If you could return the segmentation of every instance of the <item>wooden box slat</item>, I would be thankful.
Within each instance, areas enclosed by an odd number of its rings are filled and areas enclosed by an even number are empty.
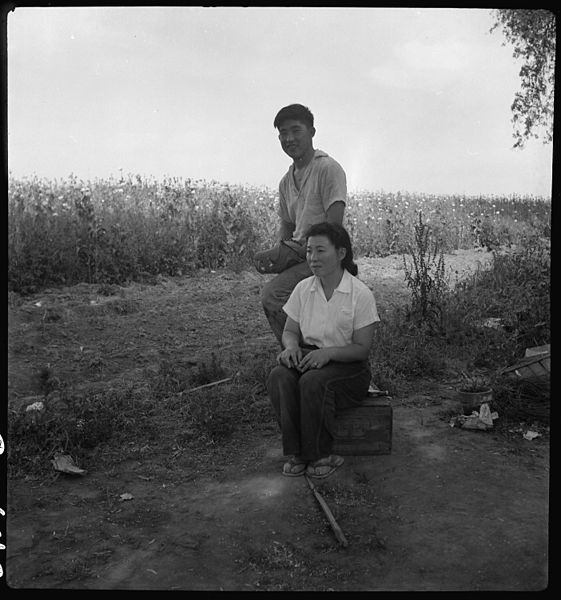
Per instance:
[[[366,397],[361,406],[346,409],[338,412],[335,419],[336,427],[333,453],[341,455],[356,455],[354,456],[391,454],[392,439],[393,411],[390,397]]]

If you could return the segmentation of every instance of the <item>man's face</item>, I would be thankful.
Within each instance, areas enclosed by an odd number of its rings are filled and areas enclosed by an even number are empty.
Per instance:
[[[303,122],[296,120],[286,120],[279,126],[279,138],[283,151],[294,160],[301,158],[313,148],[312,141],[315,132],[315,128],[309,127]]]

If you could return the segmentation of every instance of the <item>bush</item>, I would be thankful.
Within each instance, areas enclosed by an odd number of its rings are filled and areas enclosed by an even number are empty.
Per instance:
[[[370,358],[373,379],[377,386],[388,391],[392,394],[398,395],[408,387],[408,381],[416,379],[428,379],[440,377],[446,370],[446,352],[445,345],[440,337],[434,335],[429,327],[409,322],[406,318],[405,312],[397,309],[378,324]]]
[[[491,267],[486,270],[479,270],[469,279],[439,294],[434,301],[441,316],[440,327],[434,327],[432,320],[412,319],[407,309],[393,311],[378,326],[371,356],[373,376],[377,385],[395,393],[407,386],[408,381],[421,379],[442,378],[454,371],[485,371],[493,374],[517,362],[525,353],[525,348],[550,343],[550,245],[548,240],[536,236],[527,238],[526,243],[504,252],[494,251]],[[433,290],[430,286],[420,287],[424,271],[419,269],[417,278],[413,279],[413,306],[417,295]]]
[[[447,288],[445,277],[445,267],[443,253],[440,243],[434,236],[430,227],[423,223],[422,215],[419,211],[418,220],[414,227],[414,237],[415,245],[409,245],[408,250],[412,263],[408,263],[404,254],[403,260],[405,272],[405,279],[411,291],[411,302],[410,317],[417,321],[425,324],[430,327],[441,326],[442,314],[442,306]]]
[[[447,322],[446,328],[448,340],[458,348],[469,352],[476,366],[508,366],[524,355],[525,348],[550,343],[550,280],[551,272],[550,245],[548,240],[536,236],[528,238],[525,243],[505,253],[494,252],[491,268],[476,273],[469,279],[456,286],[455,290],[448,295],[445,309]],[[489,320],[497,325],[489,326]]]
[[[19,180],[10,176],[8,183],[8,283],[10,291],[26,294],[50,286],[83,282],[120,284],[159,274],[172,276],[185,274],[195,269],[229,268],[237,271],[251,267],[253,255],[258,248],[270,246],[276,238],[278,229],[277,192],[268,189],[228,185],[212,182],[172,179],[154,181],[137,175],[126,178],[82,182],[71,176],[67,181],[52,181],[35,178]],[[349,193],[344,223],[351,234],[356,255],[377,256],[406,252],[414,242],[413,230],[420,212],[444,252],[479,245],[495,249],[497,245],[516,244],[527,231],[543,236],[550,233],[550,200],[542,199],[419,195],[399,192]]]

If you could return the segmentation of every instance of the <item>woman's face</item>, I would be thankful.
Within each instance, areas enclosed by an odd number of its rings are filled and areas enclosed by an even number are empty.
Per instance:
[[[309,237],[307,243],[307,261],[313,274],[322,277],[326,276],[341,269],[341,262],[346,254],[345,248],[336,248],[327,236],[323,235],[318,235]]]

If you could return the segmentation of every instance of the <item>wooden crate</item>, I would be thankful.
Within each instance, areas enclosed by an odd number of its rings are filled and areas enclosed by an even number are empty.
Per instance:
[[[340,455],[356,455],[354,456],[391,454],[392,438],[393,411],[390,397],[369,397],[364,398],[362,405],[338,412],[336,416],[336,431],[333,452]]]
[[[550,353],[539,355],[526,357],[513,366],[503,369],[503,373],[509,374],[513,374],[522,379],[530,379],[534,378],[539,379],[550,379]]]

